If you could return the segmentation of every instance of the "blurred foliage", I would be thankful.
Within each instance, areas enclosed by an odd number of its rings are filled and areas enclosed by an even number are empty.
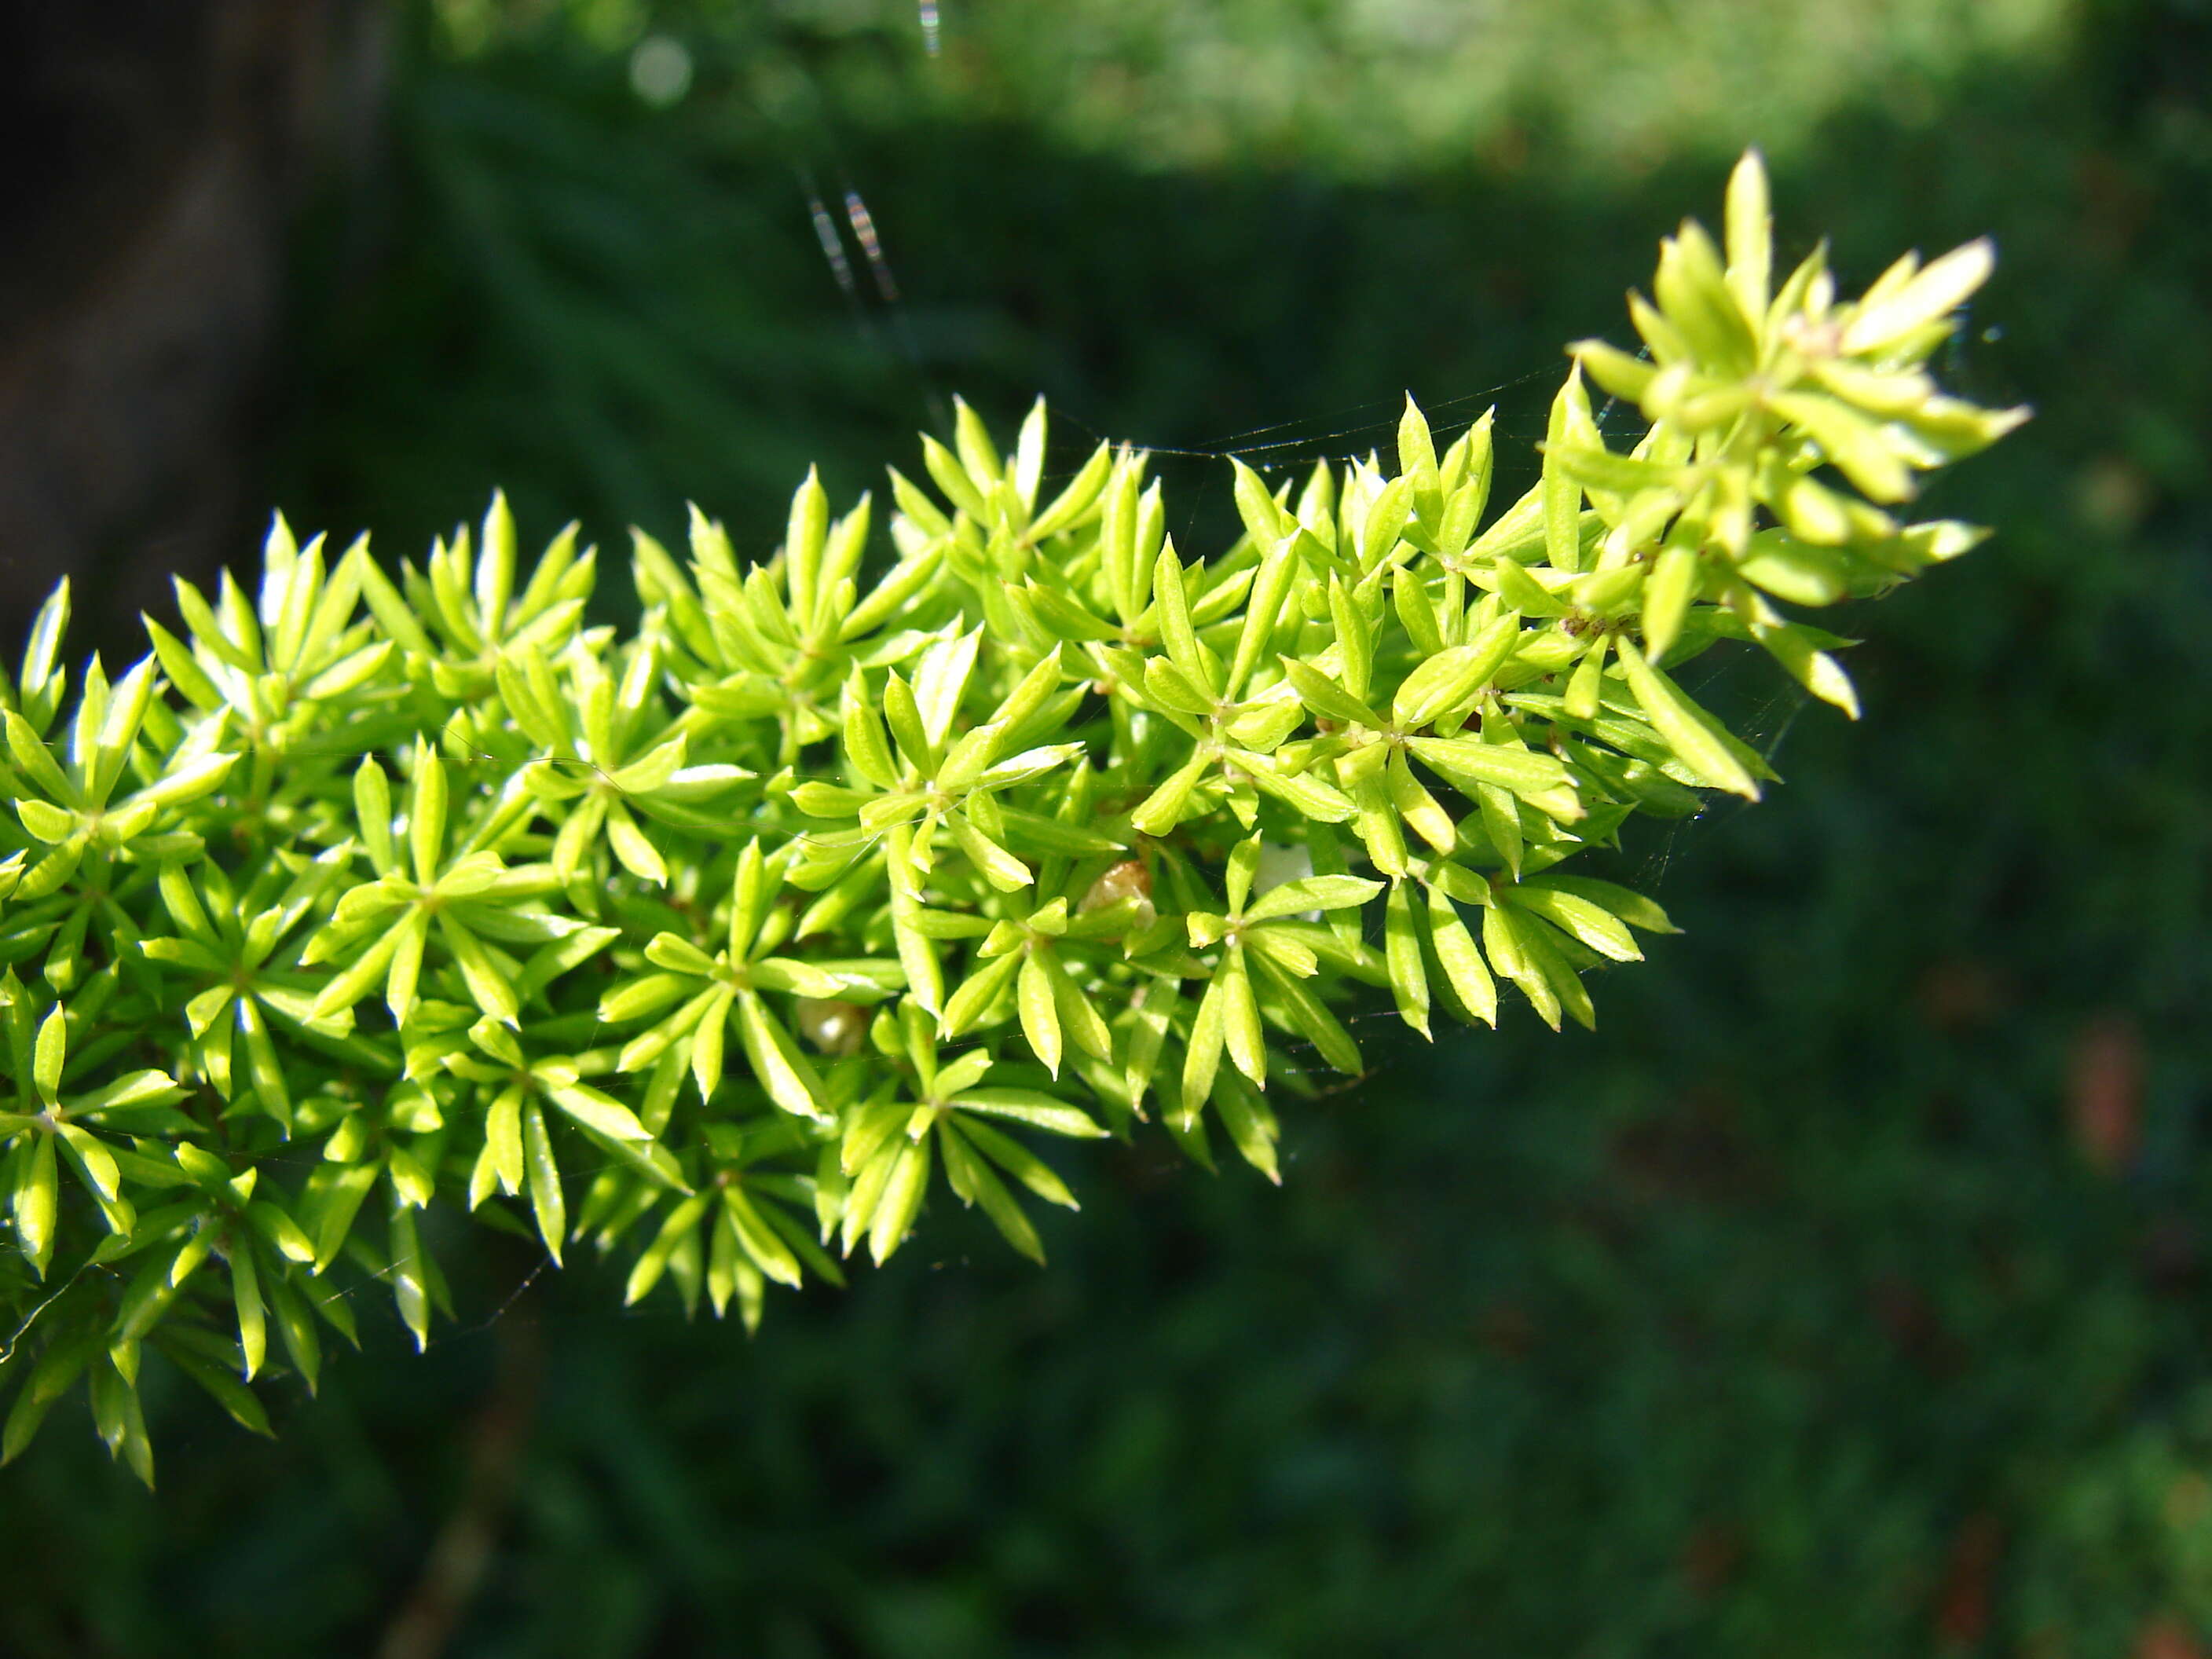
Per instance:
[[[1613,166],[1525,111],[1607,104],[1602,19],[1516,89],[1515,142],[1382,163],[1271,150],[1253,129],[1176,146],[1103,122],[1073,138],[1053,98],[876,97],[868,88],[1015,71],[980,21],[1069,53],[1077,9],[945,5],[935,61],[905,8],[835,15],[668,8],[455,40],[416,16],[395,87],[389,166],[307,239],[294,390],[264,493],[295,515],[411,552],[505,477],[533,535],[575,511],[599,533],[768,498],[819,452],[840,494],[863,483],[954,386],[1002,420],[1038,389],[1104,433],[1203,451],[1286,442],[1255,461],[1386,446],[1401,388],[1531,434],[1551,376],[1559,343],[1616,318],[1623,250],[1645,248],[1680,203],[1711,201],[1735,144],[1766,139],[1791,233],[1826,224],[1849,282],[1893,246],[1997,234],[2004,261],[1948,373],[1985,401],[2035,403],[2039,418],[1930,504],[2005,529],[1986,553],[1893,602],[1854,663],[1868,716],[1857,729],[1753,705],[1790,787],[1643,851],[1686,937],[1620,983],[1598,1034],[1377,1045],[1383,1075],[1297,1127],[1282,1190],[1126,1163],[1094,1176],[1044,1274],[945,1247],[783,1319],[755,1345],[658,1313],[615,1316],[587,1271],[532,1284],[526,1255],[453,1288],[477,1327],[405,1365],[395,1322],[265,1449],[185,1400],[149,1402],[169,1454],[154,1504],[71,1424],[9,1473],[0,1648],[33,1655],[341,1652],[371,1647],[521,1401],[538,1400],[489,1572],[451,1650],[477,1654],[1993,1653],[2177,1658],[2212,1650],[2212,1385],[2207,1358],[2212,706],[2209,273],[2212,21],[2199,0],[2086,0],[1954,46],[1907,105],[1880,76],[1809,96],[1790,143],[1744,102]],[[865,194],[903,295],[886,307],[858,250],[849,305],[812,241],[809,193],[840,223],[848,185]],[[689,56],[684,98],[648,104],[632,69],[656,33]],[[795,69],[787,109],[744,89],[770,52]]]
[[[1610,0],[1237,0],[1198,6],[1166,0],[1059,0],[1047,25],[1023,0],[434,0],[440,44],[465,61],[562,33],[603,52],[632,51],[659,33],[709,64],[710,83],[754,118],[775,120],[824,104],[843,122],[890,127],[921,117],[1014,121],[1074,147],[1146,165],[1256,164],[1373,177],[1524,152],[1535,126],[1547,152],[1574,163],[1639,171],[1681,151],[1729,155],[1749,132],[1784,159],[1838,109],[1875,110],[1916,126],[1935,120],[1945,93],[1963,76],[1999,64],[2051,64],[2069,47],[2075,19],[2067,0],[1859,0],[1848,6],[1776,6],[1756,0],[1680,0],[1645,6]],[[682,95],[657,47],[630,62],[640,90],[653,98]]]

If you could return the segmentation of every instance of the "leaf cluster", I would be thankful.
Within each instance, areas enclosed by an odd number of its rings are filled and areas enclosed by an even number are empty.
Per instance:
[[[0,1261],[9,1457],[80,1381],[106,1443],[152,1479],[137,1382],[149,1347],[263,1431],[255,1378],[280,1365],[314,1387],[329,1334],[354,1339],[353,1289],[379,1282],[420,1346],[452,1301],[422,1218],[447,1204],[544,1245],[623,1253],[631,1302],[659,1291],[757,1323],[768,1291],[896,1251],[934,1199],[979,1208],[1018,1251],[1043,1259],[1031,1203],[1075,1206],[1050,1147],[1158,1126],[1209,1168],[1219,1141],[1274,1180],[1279,1097],[1307,1087],[1308,1056],[1355,1076],[1365,1061],[1339,1009],[1371,987],[1425,1036],[1437,1016],[1495,1024],[1504,988],[1553,1024],[1595,1018],[1584,975],[1670,926],[1656,902],[1572,865],[1638,814],[1687,817],[1713,788],[1756,798],[1766,763],[1680,688],[1679,666],[1723,639],[1753,641],[1819,697],[1855,712],[1832,635],[1785,611],[1881,591],[1973,544],[1977,531],[1900,517],[1919,473],[1984,445],[2019,419],[1944,397],[1921,367],[1990,264],[1984,246],[1893,268],[1857,302],[1838,301],[1820,255],[1773,281],[1763,170],[1747,157],[1731,184],[1723,246],[1686,224],[1632,311],[1643,352],[1585,342],[1552,410],[1540,482],[1495,514],[1489,416],[1442,447],[1409,399],[1395,451],[1278,485],[1235,467],[1242,535],[1214,558],[1185,557],[1144,454],[1104,446],[1049,488],[1042,404],[1004,450],[963,404],[950,444],[923,439],[923,483],[891,472],[888,557],[872,549],[869,499],[839,514],[810,474],[774,556],[750,565],[696,509],[683,557],[641,533],[630,562],[643,619],[628,636],[586,621],[596,559],[567,531],[525,572],[506,502],[400,571],[273,527],[258,586],[177,587],[179,630],[148,619],[149,653],[117,680],[61,666],[66,588],[46,607],[1,714],[0,1182],[15,1250]],[[1600,433],[1584,377],[1648,418],[1626,453]]]

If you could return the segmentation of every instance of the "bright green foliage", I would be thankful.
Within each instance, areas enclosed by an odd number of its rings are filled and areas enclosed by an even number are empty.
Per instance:
[[[1362,1054],[1332,1005],[1373,986],[1425,1036],[1437,1012],[1494,1024],[1501,980],[1550,1024],[1594,1018],[1583,975],[1669,923],[1650,899],[1571,869],[1635,813],[1694,814],[1705,787],[1757,797],[1764,760],[1683,692],[1672,671],[1722,638],[1754,641],[1820,697],[1854,708],[1831,636],[1782,611],[1880,591],[1972,545],[1974,530],[1897,519],[1917,472],[1984,446],[2019,420],[1945,398],[1918,368],[1989,268],[1985,246],[1892,268],[1857,304],[1838,304],[1819,257],[1773,282],[1763,170],[1748,157],[1731,184],[1723,249],[1692,223],[1665,245],[1651,301],[1631,296],[1644,356],[1589,342],[1553,407],[1539,485],[1489,523],[1490,420],[1442,449],[1409,401],[1396,453],[1278,489],[1237,468],[1243,535],[1217,559],[1186,561],[1142,455],[1103,448],[1050,491],[1041,406],[1005,454],[963,406],[951,447],[923,441],[933,493],[893,472],[892,558],[870,565],[866,501],[840,519],[810,475],[775,556],[746,568],[717,526],[695,514],[688,561],[639,536],[635,637],[584,623],[594,566],[564,533],[522,582],[505,502],[394,585],[359,544],[334,559],[276,525],[258,592],[178,589],[184,635],[148,623],[154,653],[112,686],[94,660],[65,718],[64,592],[46,607],[8,704],[0,987],[9,1096],[0,1122],[15,1251],[0,1262],[11,1457],[80,1377],[103,1437],[151,1479],[136,1384],[149,1343],[260,1431],[251,1381],[276,1357],[314,1385],[324,1325],[351,1339],[354,1275],[381,1279],[420,1345],[448,1297],[418,1218],[454,1202],[507,1229],[630,1253],[629,1299],[659,1289],[757,1322],[767,1284],[840,1276],[834,1255],[895,1252],[933,1198],[979,1206],[1018,1250],[1043,1256],[1024,1198],[1076,1202],[1040,1148],[1160,1124],[1208,1164],[1215,1132],[1274,1179],[1278,1097],[1304,1086],[1305,1054],[1356,1075]],[[1584,374],[1650,422],[1626,454],[1601,436]]]

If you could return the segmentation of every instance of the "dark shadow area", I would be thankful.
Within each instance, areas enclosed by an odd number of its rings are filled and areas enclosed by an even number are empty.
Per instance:
[[[205,578],[230,553],[245,522],[258,517],[257,457],[266,432],[295,212],[327,167],[362,166],[382,97],[385,11],[369,0],[197,0],[76,8],[15,0],[0,9],[0,128],[10,161],[0,179],[0,637],[18,640],[44,595],[66,574],[86,593],[91,641],[129,651],[137,609],[166,605],[171,572]]]

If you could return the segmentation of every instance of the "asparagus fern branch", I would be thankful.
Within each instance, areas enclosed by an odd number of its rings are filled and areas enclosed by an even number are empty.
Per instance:
[[[379,1279],[420,1344],[447,1295],[418,1218],[449,1204],[544,1242],[632,1253],[628,1290],[760,1316],[766,1285],[838,1277],[837,1255],[890,1256],[934,1200],[977,1206],[1018,1251],[1043,1257],[1024,1196],[1073,1206],[1051,1147],[1157,1124],[1209,1164],[1216,1134],[1273,1179],[1279,1099],[1305,1086],[1289,1048],[1355,1074],[1364,1058],[1337,1011],[1347,998],[1386,994],[1409,1026],[1498,1020],[1501,981],[1549,1024],[1594,1018],[1586,976],[1671,925],[1655,902],[1575,866],[1637,815],[1691,815],[1708,789],[1758,797],[1766,762],[1680,687],[1680,665],[1723,640],[1755,643],[1817,697],[1856,713],[1834,636],[1792,614],[1889,587],[1973,545],[1978,530],[1905,518],[1918,474],[1987,445],[2021,418],[1943,396],[1923,367],[1990,264],[1985,245],[1891,268],[1856,303],[1838,300],[1820,253],[1774,281],[1763,171],[1752,156],[1734,174],[1721,246],[1692,222],[1664,245],[1651,298],[1630,297],[1640,353],[1586,341],[1552,409],[1538,485],[1494,516],[1488,416],[1442,449],[1409,400],[1395,452],[1279,488],[1235,467],[1242,536],[1210,560],[1177,549],[1144,454],[1103,447],[1049,495],[1042,405],[1004,454],[964,405],[951,447],[924,440],[930,491],[893,472],[890,558],[871,561],[867,501],[838,519],[810,475],[774,556],[750,566],[696,513],[686,561],[638,535],[636,635],[585,625],[595,561],[568,532],[525,574],[505,502],[393,581],[359,544],[337,557],[275,525],[258,590],[177,588],[181,633],[148,621],[151,653],[112,684],[96,658],[68,696],[65,588],[46,607],[6,702],[0,828],[0,1176],[15,1247],[0,1258],[1,1375],[16,1382],[0,1455],[15,1456],[67,1389],[86,1380],[99,1432],[151,1480],[137,1381],[149,1342],[253,1430],[266,1423],[249,1382],[277,1360],[313,1387],[323,1325],[352,1335],[351,1290]],[[1624,453],[1592,417],[1589,384],[1640,407],[1648,425]]]

